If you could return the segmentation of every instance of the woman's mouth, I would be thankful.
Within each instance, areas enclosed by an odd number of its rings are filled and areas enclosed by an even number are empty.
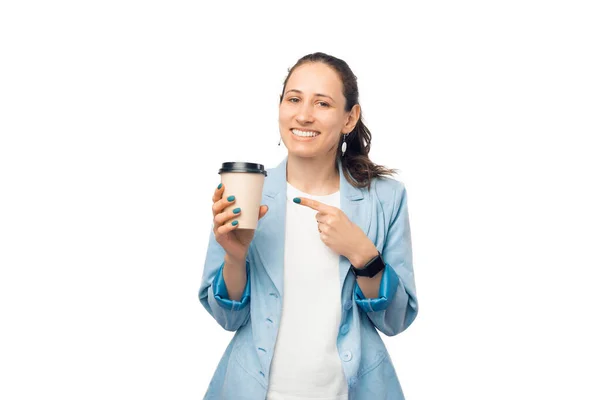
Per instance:
[[[308,131],[295,129],[291,129],[291,133],[292,132],[294,136],[301,138],[313,138],[321,134],[319,133],[321,132],[312,131]]]

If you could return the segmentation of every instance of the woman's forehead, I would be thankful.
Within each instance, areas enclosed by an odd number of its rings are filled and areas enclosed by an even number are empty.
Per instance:
[[[287,82],[286,92],[292,90],[297,90],[307,95],[322,94],[338,99],[342,96],[342,83],[336,72],[330,67],[322,63],[309,63],[297,67],[292,73]]]

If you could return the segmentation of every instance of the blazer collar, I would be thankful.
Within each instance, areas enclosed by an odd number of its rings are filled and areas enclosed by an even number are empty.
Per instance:
[[[269,208],[267,214],[260,220],[254,239],[261,244],[255,247],[265,269],[281,296],[283,296],[283,274],[284,258],[287,187],[287,165],[288,155],[276,167],[268,170],[263,189],[264,199]],[[350,220],[360,227],[368,236],[371,218],[371,207],[366,207],[363,203],[367,189],[354,187],[346,179],[342,169],[341,161],[338,162],[340,181],[340,208]],[[340,255],[339,268],[340,288],[342,288],[350,267],[350,261],[344,256]],[[315,280],[320,278],[316,275]]]
[[[287,164],[288,156],[286,156],[277,167],[270,169],[268,173],[269,175],[265,182],[264,194],[275,199],[278,193],[286,193],[287,189]],[[357,200],[362,200],[364,196],[363,192],[367,189],[357,188],[350,184],[343,173],[341,161],[338,160],[338,168],[340,172],[339,184],[340,190],[340,196],[352,201]]]

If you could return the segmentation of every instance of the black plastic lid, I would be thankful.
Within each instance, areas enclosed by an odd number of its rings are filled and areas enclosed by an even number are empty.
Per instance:
[[[259,173],[263,174],[267,177],[267,172],[262,164],[253,163],[245,162],[224,162],[219,170],[218,174],[225,173],[233,172],[252,173]]]

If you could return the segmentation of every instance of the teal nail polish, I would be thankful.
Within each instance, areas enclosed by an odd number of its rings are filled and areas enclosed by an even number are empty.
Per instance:
[[[301,199],[297,197],[293,199],[294,202],[298,204],[301,202]]]
[[[232,195],[230,196],[226,199],[230,202],[234,200],[235,198],[236,197]]]
[[[238,225],[238,221],[236,220],[232,222],[233,227],[234,226],[237,226]]]
[[[222,183],[219,184],[217,189],[221,189],[222,185]]]
[[[241,208],[235,208],[233,211],[234,214],[237,214],[241,212]]]

